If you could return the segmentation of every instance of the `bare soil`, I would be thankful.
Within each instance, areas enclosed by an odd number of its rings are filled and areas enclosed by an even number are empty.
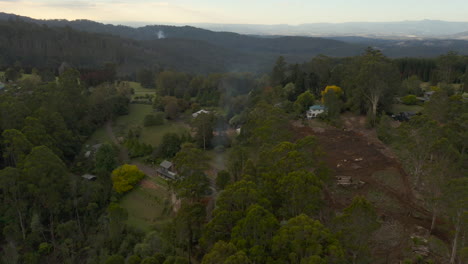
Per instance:
[[[335,176],[351,176],[354,182],[361,181],[365,184],[358,186],[337,186],[336,182],[332,182],[331,186],[327,188],[325,196],[329,207],[338,212],[348,206],[356,195],[366,196],[368,200],[371,195],[375,197],[379,195],[385,203],[373,203],[385,227],[389,222],[394,226],[398,226],[401,233],[398,237],[400,241],[385,245],[374,248],[374,253],[386,260],[380,263],[395,263],[403,258],[403,252],[408,243],[410,235],[415,231],[418,225],[430,230],[431,222],[431,213],[420,204],[414,196],[409,177],[391,150],[378,140],[375,131],[365,128],[365,118],[349,115],[344,115],[342,124],[344,128],[337,128],[328,126],[313,120],[304,125],[297,122],[293,123],[296,132],[299,137],[313,135],[317,138],[325,154],[324,160],[332,171],[332,181],[335,181]],[[373,175],[383,171],[391,171],[399,184],[390,185],[389,180],[380,178]],[[443,230],[437,228],[433,231],[433,235],[448,243],[448,234]]]

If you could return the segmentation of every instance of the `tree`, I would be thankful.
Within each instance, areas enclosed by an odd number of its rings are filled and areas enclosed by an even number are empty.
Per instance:
[[[343,94],[343,89],[342,91],[341,87],[334,85],[328,85],[328,87],[327,85],[323,91],[321,91],[322,100],[323,102],[326,95],[326,94],[333,91],[334,93],[337,97],[341,97]]]
[[[425,174],[426,166],[429,160],[435,143],[440,138],[440,129],[436,122],[423,115],[424,116],[415,116],[410,121],[403,124],[398,128],[398,139],[395,143],[400,155],[406,166],[414,177],[416,184],[419,188],[421,176]]]
[[[178,118],[179,112],[179,107],[176,101],[172,100],[165,105],[164,109],[165,115],[166,113],[166,118],[173,120],[175,120]]]
[[[454,179],[448,182],[445,188],[444,193],[444,200],[447,207],[447,211],[450,219],[455,228],[451,251],[450,264],[454,264],[456,260],[459,247],[458,243],[460,238],[460,234],[462,234],[464,229],[468,228],[467,224],[468,220],[468,177],[461,177],[463,178]]]
[[[109,257],[108,257],[106,261],[105,260],[105,264],[125,264],[125,258],[120,255],[113,255]]]
[[[201,150],[195,147],[195,145],[191,143],[183,143],[181,150],[175,155],[174,162],[176,165],[179,173],[185,177],[198,172],[203,172],[209,168],[208,163],[208,159],[205,153]]]
[[[283,201],[282,206],[282,210],[285,217],[286,218],[294,217],[300,214],[305,214],[311,216],[316,214],[321,206],[322,198],[321,186],[322,184],[318,178],[313,173],[306,171],[294,171],[281,178],[278,184],[282,187],[279,190]]]
[[[302,113],[309,109],[308,108],[314,104],[315,100],[315,98],[313,94],[309,91],[305,91],[305,92],[299,95],[294,105],[297,112]]]
[[[400,95],[404,95],[411,94],[418,96],[422,96],[423,94],[423,92],[421,88],[421,81],[416,75],[412,75],[412,76],[402,81],[402,88],[400,92]]]
[[[330,120],[334,120],[338,118],[341,112],[342,104],[343,104],[340,98],[339,93],[334,90],[335,89],[331,89],[324,93],[324,94],[322,99],[326,107],[327,116]]]
[[[231,234],[231,242],[237,246],[240,249],[246,250],[248,257],[257,263],[265,263],[265,261],[269,255],[271,242],[272,239],[279,226],[278,222],[274,215],[259,205],[255,204],[248,207],[246,216],[242,220],[238,221]]]
[[[116,149],[113,145],[105,143],[100,147],[96,153],[95,162],[95,169],[97,173],[101,174],[107,174],[111,172],[116,168],[118,164],[117,161],[116,157],[118,156],[118,153]]]
[[[415,95],[409,94],[411,95],[407,95],[401,98],[402,103],[408,105],[415,105],[418,101],[417,97]]]
[[[182,246],[187,249],[188,256],[188,260],[190,260],[192,256],[194,242],[199,240],[201,233],[202,227],[205,221],[206,217],[205,205],[197,202],[192,203],[183,203],[175,219],[174,220],[176,232],[175,231],[176,240],[180,241]]]
[[[212,114],[207,114],[203,113],[198,115],[195,119],[193,123],[196,130],[195,140],[200,148],[201,146],[204,150],[211,145],[211,141],[213,138],[213,128],[215,120],[214,119],[214,115]]]
[[[180,151],[183,141],[182,137],[175,133],[167,133],[163,136],[161,144],[158,148],[158,154],[163,157],[167,158],[171,158],[173,157]]]
[[[209,253],[204,256],[202,260],[202,264],[247,264],[251,262],[247,257],[243,251],[238,251],[235,245],[231,243],[228,243],[224,241],[218,241],[212,248]]]
[[[55,217],[63,211],[63,201],[66,200],[70,192],[69,177],[65,165],[51,150],[44,146],[40,146],[38,147],[34,147],[24,161],[23,171],[28,189],[28,194],[30,195],[36,206],[40,206],[48,217],[49,227],[53,244],[55,248]]]
[[[111,248],[116,249],[121,243],[122,236],[125,230],[126,226],[125,222],[128,218],[128,212],[117,203],[111,203],[107,209],[107,214],[109,223],[108,226],[109,237],[111,241]]]
[[[231,181],[231,177],[228,171],[222,170],[217,173],[216,182],[216,186],[217,186],[219,190],[223,190],[230,182]]]
[[[24,160],[26,156],[30,151],[33,146],[25,136],[24,134],[19,131],[15,129],[9,129],[4,131],[3,131],[2,135],[3,139],[3,145],[5,146],[5,150],[3,153],[3,157],[8,161],[10,165],[14,166],[21,165]]]
[[[41,123],[39,119],[32,117],[27,117],[24,122],[24,126],[22,132],[34,146],[44,145],[54,150],[55,153],[60,156],[62,154],[60,150],[55,147],[53,143],[53,139],[48,135],[46,130],[42,123]]]
[[[1,197],[5,203],[10,205],[11,207],[15,212],[14,218],[17,218],[17,222],[21,228],[23,239],[26,239],[26,215],[27,203],[24,198],[24,179],[21,179],[21,171],[16,168],[8,167],[0,170],[0,189],[3,195]]]
[[[242,180],[228,185],[224,191],[220,192],[215,209],[213,212],[213,217],[209,223],[205,227],[202,243],[208,247],[219,240],[223,240],[227,241],[230,238],[232,229],[238,221],[244,217],[248,208],[254,204],[260,204],[265,207],[269,207],[269,202],[261,196],[254,182]]]
[[[369,242],[373,232],[377,230],[380,226],[376,212],[372,204],[363,197],[357,195],[352,201],[351,205],[344,209],[343,215],[336,217],[336,226],[340,239],[351,256],[352,260],[352,263],[372,263],[366,259],[368,259]]]
[[[142,69],[137,72],[137,81],[140,82],[141,85],[146,88],[154,88],[155,84],[155,80],[154,75],[152,71],[147,69]]]
[[[380,51],[368,48],[365,54],[359,58],[359,70],[353,78],[355,78],[355,85],[361,92],[360,94],[366,98],[368,103],[370,116],[370,124],[375,125],[378,107],[382,103],[382,99],[389,97],[391,97],[393,91],[396,91],[398,86],[399,74],[397,69]]]
[[[279,85],[283,86],[286,78],[286,67],[287,65],[283,56],[280,56],[277,60],[273,69],[271,77],[271,82],[273,86]]]
[[[123,193],[127,192],[133,188],[135,184],[139,182],[146,175],[141,171],[139,170],[137,166],[133,165],[124,164],[113,171],[112,174],[113,187],[115,191],[119,193]]]
[[[141,259],[140,257],[136,255],[133,255],[131,256],[127,259],[126,264],[141,264]],[[159,264],[161,263],[156,263]]]
[[[179,178],[177,180],[175,184],[179,196],[192,199],[197,199],[204,195],[206,195],[209,189],[209,181],[204,171],[208,169],[207,157],[204,152],[197,148],[192,143],[187,143],[182,146],[182,149],[178,152],[174,158],[174,162],[177,166]]]
[[[9,67],[5,72],[4,76],[6,81],[16,81],[21,78],[21,73],[18,69]]]
[[[286,224],[281,227],[273,238],[272,243],[272,256],[280,263],[289,263],[293,264],[308,263],[345,263],[345,256],[344,251],[338,239],[317,220],[315,220],[304,214],[302,214],[288,220]]]

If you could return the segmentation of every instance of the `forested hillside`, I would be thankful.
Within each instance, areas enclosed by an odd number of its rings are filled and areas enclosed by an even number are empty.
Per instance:
[[[335,57],[354,56],[360,54],[369,46],[377,48],[390,57],[434,57],[453,51],[465,54],[468,49],[468,42],[461,40],[382,40],[366,38],[344,37],[332,39],[305,37],[286,37],[278,36],[268,37],[244,35],[226,32],[216,32],[187,26],[183,27],[156,25],[137,28],[109,25],[86,20],[37,20],[25,17],[2,13],[0,17],[2,29],[0,36],[3,38],[1,60],[6,65],[17,62],[24,62],[24,67],[58,67],[64,60],[78,68],[97,68],[108,62],[118,64],[118,73],[134,74],[136,69],[150,68],[155,69],[159,68],[172,69],[195,73],[221,72],[226,71],[239,72],[244,71],[264,73],[272,66],[275,58],[281,55],[290,63],[302,63],[319,54]]]

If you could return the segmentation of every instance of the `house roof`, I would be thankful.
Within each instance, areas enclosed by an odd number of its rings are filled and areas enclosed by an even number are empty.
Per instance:
[[[325,106],[321,105],[312,105],[314,106],[310,106],[309,110],[315,111],[320,110],[325,110]]]
[[[85,174],[81,176],[83,178],[87,180],[93,180],[97,178],[95,175],[87,174]]]
[[[162,161],[164,162],[161,162],[160,166],[166,169],[168,169],[174,165],[170,162],[166,160]]]
[[[176,179],[176,176],[177,174],[173,172],[161,169],[160,167],[158,170],[157,168],[157,171],[161,176],[174,180]]]
[[[192,114],[193,117],[197,117],[199,115],[203,113],[203,114],[207,114],[211,112],[203,109],[200,110]]]

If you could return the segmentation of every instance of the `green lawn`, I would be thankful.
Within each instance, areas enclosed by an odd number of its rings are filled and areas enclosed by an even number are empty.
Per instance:
[[[153,112],[152,106],[148,105],[138,104],[131,104],[130,107],[129,115],[122,116],[117,119],[114,123],[114,133],[118,136],[123,136],[127,133],[130,128],[141,127],[141,141],[144,143],[150,144],[154,146],[158,146],[161,142],[163,135],[170,132],[180,133],[184,131],[188,130],[187,126],[180,122],[168,121],[163,125],[159,126],[145,127],[143,126],[143,122],[144,116]]]
[[[150,89],[142,87],[140,83],[136,82],[126,82],[128,83],[130,88],[133,88],[135,93],[134,96],[142,96],[146,94],[154,95],[156,90],[154,89]]]
[[[163,223],[171,219],[172,215],[172,210],[169,193],[167,191],[167,184],[162,179],[158,179],[147,177],[142,181],[154,183],[153,187],[144,184],[138,186],[123,197],[120,201],[120,205],[128,211],[128,218],[127,223],[133,227],[145,231],[149,231],[152,227]]]
[[[408,112],[421,112],[423,109],[423,107],[418,105],[410,105],[398,104],[394,104],[393,103],[392,108],[393,113]]]
[[[142,131],[141,137],[141,141],[147,144],[150,144],[154,146],[158,146],[161,142],[163,137],[166,133],[181,133],[185,131],[189,131],[187,127],[181,123],[168,121],[167,123],[161,126],[145,127],[144,127]]]
[[[112,143],[110,138],[108,136],[105,126],[101,126],[103,127],[98,128],[93,134],[87,141],[87,145],[88,144],[92,145],[106,142],[111,143]]]
[[[127,115],[121,116],[117,118],[114,123],[114,133],[118,136],[124,135],[127,133],[128,129],[140,126],[143,127],[143,120],[145,115],[149,114],[153,112],[152,105],[134,104],[130,104],[129,109],[129,114]]]

